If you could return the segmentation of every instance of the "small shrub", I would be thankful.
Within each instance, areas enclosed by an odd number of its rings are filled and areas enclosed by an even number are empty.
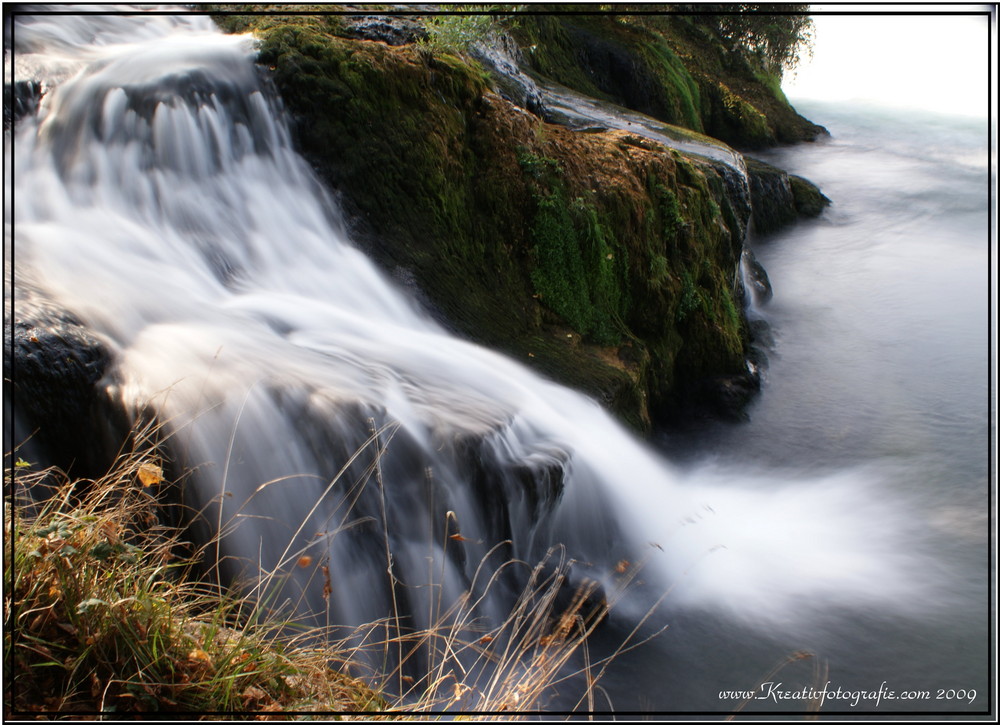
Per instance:
[[[495,16],[487,14],[449,14],[429,17],[425,22],[427,39],[420,41],[422,45],[432,52],[459,54],[467,53],[472,46],[478,43],[490,43],[502,30],[501,21]]]

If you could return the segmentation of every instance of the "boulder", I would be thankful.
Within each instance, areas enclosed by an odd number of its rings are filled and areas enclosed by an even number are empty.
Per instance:
[[[54,465],[76,476],[91,477],[102,475],[109,467],[126,436],[128,425],[121,410],[115,407],[107,396],[104,381],[111,367],[112,356],[107,346],[70,313],[49,301],[29,283],[19,279],[14,296],[5,301],[4,414],[10,442],[20,457],[43,466]]]

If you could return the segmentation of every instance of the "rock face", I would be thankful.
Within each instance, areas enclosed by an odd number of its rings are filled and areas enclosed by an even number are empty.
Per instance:
[[[421,48],[339,38],[317,24],[283,24],[274,17],[261,32],[261,63],[273,70],[272,76],[295,120],[302,149],[341,196],[361,235],[384,265],[414,279],[444,322],[472,339],[500,349],[556,379],[590,393],[638,429],[648,428],[651,418],[671,408],[703,379],[743,372],[746,337],[737,272],[749,209],[719,164],[680,154],[618,130],[581,134],[547,123],[492,92],[479,68],[448,54],[432,55]]]
[[[26,282],[19,279],[14,297],[5,300],[4,393],[4,415],[10,443],[19,447],[17,455],[31,462],[43,461],[79,476],[89,477],[104,474],[129,428],[122,411],[111,404],[99,383],[109,368],[111,357],[105,345],[69,313],[47,301]]]
[[[5,130],[10,129],[21,117],[33,115],[37,110],[42,94],[42,89],[39,83],[32,81],[17,81],[12,84],[4,83],[4,108],[3,121]]]
[[[292,116],[302,150],[342,200],[356,237],[396,278],[408,280],[443,323],[467,337],[507,353],[551,377],[592,395],[640,431],[688,406],[746,399],[732,389],[753,389],[757,383],[745,364],[750,342],[743,310],[744,289],[739,269],[751,209],[745,183],[733,169],[620,130],[588,127],[585,134],[542,121],[529,83],[515,66],[516,48],[477,49],[480,61],[413,43],[397,44],[398,34],[373,35],[353,21],[342,27],[323,17],[229,16],[222,21],[230,30],[253,30],[260,39],[260,56]],[[517,32],[524,61],[543,72],[545,48],[567,54],[597,86],[618,87],[634,108],[645,95],[661,98],[646,110],[698,129],[708,105],[691,106],[679,96],[669,103],[662,94],[699,96],[698,83],[661,39],[655,57],[671,66],[681,83],[667,84],[644,50],[649,34],[618,24],[606,27],[539,16],[527,18]],[[380,27],[369,17],[362,27]],[[768,130],[770,144],[781,135]]]
[[[350,17],[344,22],[343,31],[345,36],[358,39],[378,41],[395,46],[413,43],[426,38],[427,34],[422,25],[406,18],[386,15],[363,15]]]
[[[831,203],[814,184],[803,178],[791,175],[781,169],[754,158],[746,157],[746,163],[749,176],[753,210],[753,229],[760,234],[768,234],[788,225],[800,216],[811,217],[817,216]]]

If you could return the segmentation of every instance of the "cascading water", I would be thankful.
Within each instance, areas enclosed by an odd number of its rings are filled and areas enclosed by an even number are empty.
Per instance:
[[[384,277],[345,237],[335,207],[293,147],[279,113],[257,76],[250,39],[216,33],[207,17],[137,15],[18,18],[16,73],[51,82],[36,119],[23,119],[13,140],[17,271],[101,335],[115,355],[107,390],[131,410],[149,406],[172,429],[172,449],[192,474],[185,484],[185,501],[226,534],[218,549],[233,576],[285,568],[290,588],[318,623],[361,624],[402,609],[413,627],[427,626],[472,586],[481,561],[489,571],[512,557],[533,563],[561,543],[578,563],[578,571],[614,590],[617,562],[647,559],[644,589],[624,598],[613,617],[632,623],[668,588],[667,606],[697,606],[805,628],[817,610],[893,601],[922,602],[921,557],[901,549],[900,511],[866,495],[873,471],[806,480],[746,477],[708,465],[679,470],[631,437],[590,399],[540,378],[511,360],[447,335]],[[489,590],[489,613],[502,618],[517,582]],[[293,566],[303,555],[328,565],[334,591],[328,601],[314,567]]]

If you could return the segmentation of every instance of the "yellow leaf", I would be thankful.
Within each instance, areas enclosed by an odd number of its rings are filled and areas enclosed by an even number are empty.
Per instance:
[[[188,660],[195,662],[199,662],[211,665],[211,659],[207,652],[201,649],[197,648],[191,651],[188,655]]]
[[[163,472],[160,466],[150,463],[141,463],[138,469],[138,477],[143,486],[147,487],[158,484],[163,481]]]

